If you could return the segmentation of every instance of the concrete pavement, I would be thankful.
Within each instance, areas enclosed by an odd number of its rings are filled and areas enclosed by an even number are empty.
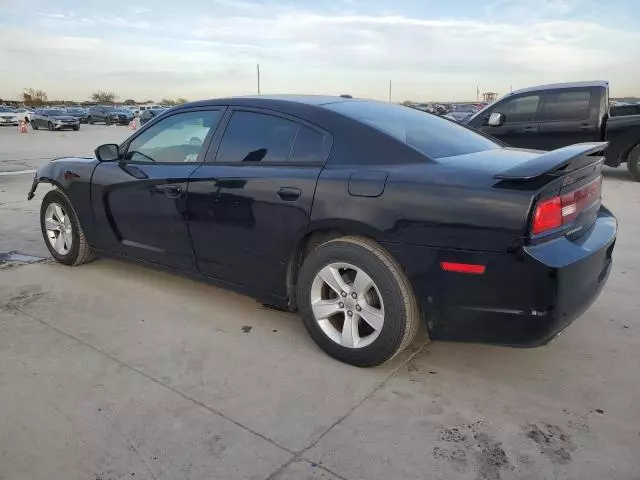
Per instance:
[[[71,269],[46,260],[32,265],[8,261],[0,266],[0,479],[211,479],[485,479],[640,479],[639,372],[640,362],[639,227],[640,187],[621,169],[606,171],[604,200],[621,222],[611,278],[599,302],[548,346],[525,350],[476,345],[418,341],[389,365],[364,371],[331,360],[312,343],[296,315],[269,310],[250,299],[203,283],[119,260],[105,259]],[[47,257],[38,226],[39,201],[45,189],[30,203],[24,199],[32,175],[0,176],[0,252],[18,251]],[[5,158],[29,154],[26,150],[13,153],[2,147]]]

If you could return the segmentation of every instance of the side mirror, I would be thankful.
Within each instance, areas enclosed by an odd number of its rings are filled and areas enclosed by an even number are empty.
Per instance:
[[[100,146],[95,149],[95,154],[98,160],[104,162],[108,162],[120,160],[119,149],[117,144],[105,144]]]
[[[499,112],[492,112],[488,120],[487,125],[497,127],[503,125],[505,121],[505,115]]]

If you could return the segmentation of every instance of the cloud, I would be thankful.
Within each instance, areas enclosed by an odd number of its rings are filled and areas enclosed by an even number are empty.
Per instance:
[[[259,3],[248,0],[212,0],[205,8],[181,8],[181,15],[158,15],[158,9],[150,9],[141,1],[116,15],[107,9],[81,13],[58,11],[41,12],[37,17],[42,29],[12,28],[0,51],[0,63],[32,77],[35,63],[43,80],[37,88],[59,88],[81,96],[96,88],[116,89],[125,96],[144,96],[149,89],[190,97],[253,92],[255,63],[261,63],[264,90],[324,93],[348,93],[385,98],[389,78],[399,99],[475,98],[476,85],[503,93],[510,88],[545,83],[602,78],[611,80],[615,95],[633,94],[640,71],[640,62],[629,61],[640,58],[640,32],[609,22],[608,17],[594,18],[583,10],[593,0],[540,0],[534,8],[515,0],[494,0],[477,17],[422,17],[408,11],[401,14],[351,9],[351,2],[316,3],[313,10],[282,1]],[[20,90],[19,80],[12,78],[0,87],[0,96]],[[60,84],[52,85],[52,79],[60,79]]]

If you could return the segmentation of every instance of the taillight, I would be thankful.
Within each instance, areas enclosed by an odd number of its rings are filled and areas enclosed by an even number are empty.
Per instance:
[[[538,203],[534,214],[532,228],[532,233],[536,235],[549,230],[562,226],[562,208],[560,196],[556,196]]]
[[[596,203],[600,203],[601,200],[602,176],[582,187],[573,191],[541,201],[537,205],[533,216],[532,227],[532,234],[537,235],[573,222],[582,212],[590,208]]]

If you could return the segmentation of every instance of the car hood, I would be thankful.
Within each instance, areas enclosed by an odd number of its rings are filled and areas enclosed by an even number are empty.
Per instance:
[[[57,116],[53,116],[47,117],[54,120],[62,120],[60,121],[69,120],[73,120],[77,119],[73,116],[67,115],[55,115]]]
[[[438,163],[447,166],[471,170],[473,171],[487,173],[493,175],[526,162],[545,152],[535,150],[506,147],[468,154],[441,158],[434,160]]]

